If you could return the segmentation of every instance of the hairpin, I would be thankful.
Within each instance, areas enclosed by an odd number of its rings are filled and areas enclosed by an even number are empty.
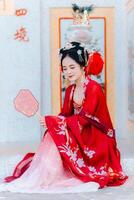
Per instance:
[[[82,63],[83,60],[82,55],[82,50],[78,49],[80,50],[77,50],[77,53],[79,57],[79,59]]]

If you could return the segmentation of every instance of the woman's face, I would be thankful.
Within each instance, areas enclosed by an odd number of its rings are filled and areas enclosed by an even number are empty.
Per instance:
[[[62,66],[63,72],[65,76],[65,78],[72,82],[73,81],[75,81],[81,78],[83,74],[83,68],[81,68],[79,64],[74,60],[71,58],[67,56],[67,57],[64,58],[62,62]]]

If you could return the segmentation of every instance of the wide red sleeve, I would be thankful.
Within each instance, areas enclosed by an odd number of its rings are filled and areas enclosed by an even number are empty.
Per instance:
[[[91,81],[86,87],[85,97],[81,112],[78,114],[73,114],[73,106],[72,95],[73,93],[72,86],[69,87],[66,92],[64,104],[62,111],[59,116],[61,116],[60,115],[65,117],[66,124],[68,129],[75,133],[80,131],[85,126],[93,125],[94,126],[101,130],[102,132],[106,134],[110,137],[112,137],[115,135],[115,131],[107,122],[106,124],[106,120],[102,119],[102,116],[98,115],[98,109],[102,108],[103,106],[104,108],[106,107],[104,99],[105,98],[101,87],[99,84],[94,81]],[[45,121],[47,121],[47,128],[49,123],[50,118],[50,116],[48,121],[47,118],[49,117],[45,117]],[[103,110],[102,110],[105,116],[106,115],[107,117],[108,114],[105,109]],[[103,105],[102,103],[103,101]]]
[[[81,112],[78,114],[67,117],[66,116],[66,121],[67,125],[71,130],[76,131],[76,127],[75,129],[76,124],[79,124],[76,126],[79,126],[80,130],[85,126],[93,125],[94,126],[99,129],[110,137],[114,137],[115,135],[115,131],[111,125],[110,123],[106,123],[106,120],[103,119],[102,112],[104,116],[108,118],[109,116],[108,112],[106,109],[107,105],[106,107],[105,97],[104,94],[100,85],[94,81],[91,81],[87,86],[86,92],[85,94],[85,98]],[[97,114],[100,113],[101,111],[101,115],[99,114]],[[75,127],[74,125],[75,123]],[[98,111],[99,109],[99,112]]]

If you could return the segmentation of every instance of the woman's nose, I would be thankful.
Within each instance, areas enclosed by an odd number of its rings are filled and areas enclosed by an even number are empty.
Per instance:
[[[67,72],[69,74],[71,74],[71,70],[69,68]]]

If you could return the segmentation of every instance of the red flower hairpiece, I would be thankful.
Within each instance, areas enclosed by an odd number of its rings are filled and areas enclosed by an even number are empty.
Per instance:
[[[101,73],[103,68],[104,62],[102,58],[100,53],[96,52],[92,53],[89,53],[88,62],[87,67],[85,69],[87,75],[97,75]]]

